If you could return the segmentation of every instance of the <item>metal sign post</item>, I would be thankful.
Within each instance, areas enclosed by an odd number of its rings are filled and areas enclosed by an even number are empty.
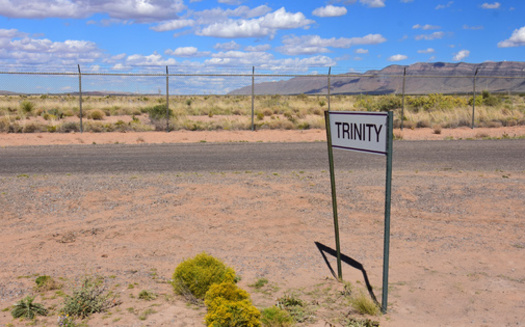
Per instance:
[[[384,314],[387,310],[388,292],[389,248],[390,238],[390,217],[393,141],[393,113],[355,112],[335,112],[325,111],[325,119],[329,160],[335,235],[337,257],[338,273],[338,278],[342,279],[341,259],[337,207],[337,201],[335,181],[335,173],[333,155],[333,148],[382,155],[386,155],[385,211],[384,226],[383,284],[382,291],[382,302],[381,309]]]

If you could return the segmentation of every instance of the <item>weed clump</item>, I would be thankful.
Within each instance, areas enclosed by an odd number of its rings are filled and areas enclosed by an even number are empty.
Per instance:
[[[235,271],[231,268],[227,267],[223,262],[203,252],[195,257],[184,261],[177,266],[173,275],[173,285],[175,293],[182,295],[188,300],[192,302],[196,300],[203,300],[206,293],[213,284],[219,284],[223,282],[235,282]]]
[[[118,304],[114,297],[110,292],[106,292],[106,287],[102,278],[88,278],[90,277],[84,279],[82,285],[78,288],[74,290],[72,295],[66,297],[63,310],[64,314],[81,318],[85,318],[94,313],[105,312],[110,308]]]
[[[275,306],[261,310],[261,320],[262,324],[266,327],[289,327],[294,325],[294,320],[288,311],[282,309]]]
[[[49,311],[41,304],[33,303],[35,297],[28,296],[23,299],[17,302],[11,312],[13,318],[21,318],[34,319],[35,315],[39,315],[46,316]]]

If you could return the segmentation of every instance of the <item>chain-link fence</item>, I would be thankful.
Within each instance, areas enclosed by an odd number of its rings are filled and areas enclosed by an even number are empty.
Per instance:
[[[249,116],[249,122],[235,126],[231,119],[225,128],[241,128],[254,130],[259,126],[288,128],[289,125],[273,122],[261,123],[272,118],[273,114],[285,116],[290,121],[297,120],[300,110],[292,108],[290,114],[281,108],[289,106],[290,99],[281,97],[294,95],[297,100],[303,99],[310,113],[321,116],[320,111],[329,110],[396,110],[398,126],[402,129],[406,120],[405,107],[409,106],[428,110],[434,100],[421,97],[432,95],[437,98],[449,95],[463,97],[463,101],[446,105],[472,108],[468,115],[470,127],[474,128],[476,121],[476,105],[481,105],[480,99],[496,94],[505,96],[525,94],[525,74],[523,70],[507,71],[507,75],[501,77],[494,71],[481,71],[477,69],[471,74],[424,74],[419,70],[409,71],[406,67],[394,66],[387,70],[362,74],[332,74],[298,75],[259,74],[253,69],[245,74],[174,74],[169,72],[169,67],[158,73],[134,74],[83,72],[78,65],[78,72],[0,72],[0,108],[4,115],[14,116],[20,111],[35,114],[44,118],[78,117],[78,128],[80,132],[85,131],[83,119],[98,119],[88,114],[99,107],[107,115],[130,114],[133,120],[141,114],[157,109],[157,130],[170,130],[182,127],[173,125],[172,115],[201,115]],[[341,100],[342,95],[355,95],[351,104]],[[194,126],[182,126],[186,129],[200,129],[204,126],[194,122]],[[207,97],[213,97],[206,105],[197,103]],[[514,104],[522,112],[525,105],[519,102]],[[220,98],[235,98],[223,104]],[[311,123],[304,123],[302,128],[312,127]],[[323,124],[313,124],[322,128]],[[373,97],[380,94],[383,98]],[[55,131],[52,126],[47,130]]]

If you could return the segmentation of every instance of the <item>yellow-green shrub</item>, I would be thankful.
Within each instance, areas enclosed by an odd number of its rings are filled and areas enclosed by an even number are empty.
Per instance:
[[[211,285],[229,281],[233,283],[235,279],[235,271],[231,268],[227,267],[223,262],[203,252],[192,259],[187,259],[177,266],[173,275],[173,286],[176,293],[187,296],[187,295],[191,295],[198,299],[204,299],[205,294],[209,289]]]

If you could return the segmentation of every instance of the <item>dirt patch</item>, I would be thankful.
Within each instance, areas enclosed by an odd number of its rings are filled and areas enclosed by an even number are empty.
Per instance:
[[[178,263],[203,251],[216,256],[235,269],[242,278],[239,285],[251,293],[254,304],[260,308],[271,306],[283,295],[293,293],[315,308],[315,316],[301,325],[325,327],[327,322],[340,327],[344,315],[363,318],[350,308],[342,292],[343,285],[334,280],[332,270],[337,270],[335,259],[327,254],[327,263],[315,242],[334,249],[329,175],[326,171],[247,172],[205,173],[123,174],[4,176],[0,178],[0,205],[2,209],[2,238],[0,242],[0,310],[0,326],[25,326],[27,321],[14,320],[9,313],[10,305],[27,295],[36,295],[36,301],[52,308],[52,316],[38,318],[37,326],[54,325],[66,294],[86,275],[102,275],[121,303],[105,314],[96,314],[86,322],[90,326],[203,326],[204,308],[189,306],[174,294],[169,281]],[[416,172],[395,170],[393,180],[389,314],[373,318],[385,326],[520,326],[525,320],[525,237],[523,233],[525,226],[525,172],[473,171],[455,171]],[[366,291],[366,275],[376,297],[381,300],[384,170],[372,169],[337,172],[342,253],[364,266],[362,271],[344,263],[343,278],[352,283],[355,292]],[[177,136],[188,142],[198,142],[205,137],[207,142],[230,141],[272,141],[262,137],[281,137],[280,141],[300,141],[296,136],[313,141],[324,140],[324,131],[205,132],[98,134],[53,134],[1,135],[2,141],[14,137],[32,137],[37,141],[63,140],[81,138],[86,142],[114,143],[117,136],[171,141]],[[63,285],[61,291],[38,292],[33,289],[38,275],[50,275]],[[159,296],[153,301],[140,300],[137,295],[143,290],[154,292]],[[252,286],[260,277],[270,282],[260,290]]]
[[[309,142],[326,141],[325,130],[313,129],[311,130],[284,130],[232,131],[176,131],[168,133],[164,132],[138,132],[120,133],[116,132],[106,133],[48,133],[0,134],[0,146],[40,145],[87,144],[110,144],[171,143],[220,142]],[[458,139],[471,139],[517,137],[525,137],[525,126],[514,126],[516,127],[493,128],[470,128],[442,129],[439,135],[434,130],[429,128],[394,130],[394,134],[397,139],[410,140],[435,140]]]

